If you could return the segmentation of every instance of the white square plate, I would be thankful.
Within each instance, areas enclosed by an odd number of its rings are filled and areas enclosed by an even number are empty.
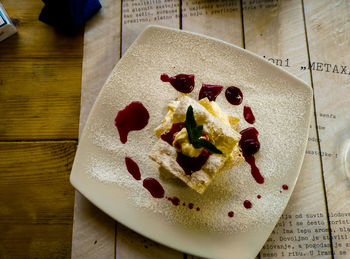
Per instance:
[[[245,50],[224,42],[192,33],[160,27],[153,26],[147,28],[139,37],[115,67],[93,107],[79,144],[71,175],[71,184],[95,205],[122,224],[149,238],[173,248],[196,255],[213,258],[254,258],[261,248],[270,234],[287,204],[298,176],[306,147],[310,119],[312,99],[312,91],[310,87],[295,77],[263,59]],[[157,139],[153,132],[166,114],[168,103],[181,95],[169,83],[165,83],[160,80],[161,73],[166,73],[171,76],[182,73],[195,75],[195,89],[189,96],[197,100],[202,83],[221,85],[225,87],[216,102],[229,114],[241,118],[239,130],[252,126],[243,120],[243,105],[251,106],[256,119],[254,126],[259,132],[261,150],[255,155],[257,164],[266,180],[264,184],[257,184],[251,174],[249,165],[245,162],[216,178],[202,196],[180,182],[161,178],[156,165],[148,156],[151,149]],[[114,122],[117,112],[133,101],[141,101],[150,114],[149,124],[142,130],[130,132],[126,144],[121,143]],[[175,206],[166,199],[154,199],[142,185],[142,181],[135,180],[127,171],[124,160],[127,155],[139,165],[143,179],[154,176],[161,183],[168,197],[178,197],[181,201],[180,206]],[[244,96],[243,103],[236,107],[226,101],[224,91],[229,85],[241,88]],[[254,206],[247,210],[243,205],[244,200],[249,200]],[[282,184],[287,184],[290,190],[282,190]],[[234,211],[234,217],[227,216],[229,211]],[[193,209],[188,208],[189,203],[195,204]]]

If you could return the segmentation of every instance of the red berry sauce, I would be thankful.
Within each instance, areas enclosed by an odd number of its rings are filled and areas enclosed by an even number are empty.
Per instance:
[[[288,185],[284,184],[283,186],[282,184],[282,189],[284,190],[288,190],[289,186],[288,188]]]
[[[249,200],[245,200],[243,204],[246,209],[248,209],[252,208],[252,204]]]
[[[250,107],[248,106],[244,106],[244,112],[243,112],[245,120],[249,123],[252,124],[255,122],[255,116],[254,116],[252,111]]]
[[[180,199],[177,197],[167,197],[167,200],[171,201],[173,205],[178,206],[180,203]]]
[[[260,199],[261,199],[261,195],[257,195],[257,198]]]
[[[228,212],[228,216],[231,217],[235,216],[234,215],[234,213],[235,212],[232,211]]]
[[[190,93],[193,91],[195,83],[194,80],[194,75],[181,74],[175,75],[177,76],[170,77],[166,74],[162,74],[160,78],[163,82],[168,82],[178,91],[184,93]]]
[[[172,145],[175,138],[175,134],[180,131],[185,127],[185,123],[183,122],[181,123],[177,123],[173,124],[169,132],[166,132],[162,134],[160,138],[165,141],[169,144]]]
[[[169,201],[175,206],[179,206],[181,203],[180,199],[177,197],[164,197]],[[194,204],[193,203],[189,203],[188,205],[188,209],[192,210],[194,208]],[[196,211],[200,211],[200,207],[196,207],[195,211],[196,209]],[[186,203],[184,202],[181,204],[184,206],[186,206]]]
[[[223,86],[218,85],[214,85],[202,84],[202,88],[201,88],[199,93],[199,97],[198,99],[200,100],[206,97],[210,100],[208,101],[215,101],[217,97],[221,92],[223,88]]]
[[[179,152],[178,151],[176,160],[177,162],[182,168],[186,174],[186,175],[190,175],[194,172],[199,171],[206,162],[208,159],[211,153],[210,153],[205,150],[204,149],[198,157],[189,157]]]
[[[199,171],[206,162],[211,154],[207,151],[204,148],[201,153],[198,157],[189,157],[179,152],[177,154],[177,158],[176,160],[178,163],[180,165],[187,175],[191,175],[194,172]],[[172,146],[175,136],[173,136],[183,128],[185,127],[185,123],[176,123],[172,125],[172,127],[169,132],[166,132],[161,135],[161,139],[165,141]]]
[[[132,175],[134,179],[139,180],[141,180],[141,175],[140,170],[137,164],[129,157],[125,157],[125,162],[128,172]]]
[[[239,145],[244,157],[246,162],[251,166],[251,173],[253,177],[256,181],[257,183],[262,184],[264,183],[264,178],[261,174],[259,169],[257,166],[256,167],[254,154],[259,151],[260,147],[260,143],[258,140],[258,132],[254,127],[250,127],[246,129],[245,129],[240,132],[241,136],[241,141],[240,139]]]
[[[162,186],[156,179],[150,177],[143,180],[143,185],[150,193],[154,198],[163,198],[165,193],[165,192]]]
[[[233,105],[240,105],[242,103],[243,99],[243,95],[240,89],[234,86],[233,86],[226,88],[225,94],[227,101]]]
[[[148,123],[149,118],[149,114],[147,110],[143,105],[141,102],[135,101],[128,105],[122,110],[119,111],[115,119],[115,125],[117,128],[120,136],[120,140],[124,145],[127,141],[127,137],[130,131],[139,130],[143,129]]]

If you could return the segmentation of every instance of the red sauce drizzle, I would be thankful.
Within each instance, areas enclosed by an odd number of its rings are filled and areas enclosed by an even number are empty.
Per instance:
[[[199,97],[198,99],[200,100],[206,97],[210,100],[208,101],[215,101],[217,97],[221,92],[223,88],[223,86],[218,85],[214,85],[202,84],[202,88],[201,88],[199,93]]]
[[[194,172],[199,171],[206,162],[211,154],[211,153],[204,149],[203,149],[198,157],[189,157],[179,152],[177,153],[177,157],[176,162],[180,165],[187,175],[191,175]],[[161,135],[161,139],[165,141],[172,146],[175,136],[173,136],[183,128],[185,127],[185,123],[181,122],[183,123],[177,123],[173,124],[169,132],[166,132]],[[208,139],[207,136],[202,136],[207,139]]]
[[[231,217],[235,216],[234,215],[234,213],[235,212],[232,211],[228,212],[228,216]]]
[[[248,209],[252,208],[252,204],[249,200],[245,200],[243,204],[246,209]]]
[[[257,198],[260,199],[261,199],[261,195],[257,195]]]
[[[178,151],[176,160],[177,162],[182,168],[186,174],[186,175],[190,175],[194,172],[199,171],[206,162],[211,154],[205,150],[204,149],[198,157],[189,157],[179,152]]]
[[[163,198],[165,192],[162,186],[156,179],[150,177],[143,180],[143,185],[150,193],[154,198]]]
[[[234,86],[230,86],[232,87],[228,87],[225,92],[225,96],[228,102],[232,104],[233,105],[240,105],[242,103],[243,99],[243,95],[240,89]]]
[[[178,206],[180,203],[180,199],[177,197],[167,197],[168,200],[172,202],[173,205]]]
[[[244,112],[243,112],[245,120],[249,123],[252,124],[255,122],[255,116],[254,116],[252,111],[250,107],[248,106],[244,106]]]
[[[246,162],[251,166],[251,173],[253,177],[256,181],[257,183],[262,184],[264,183],[264,178],[261,174],[259,169],[257,166],[256,167],[254,154],[259,151],[260,147],[260,143],[258,139],[258,132],[254,127],[250,127],[248,128],[243,130],[239,133],[242,135],[240,140],[239,145],[244,157]]]
[[[175,206],[179,206],[181,203],[180,199],[179,198],[174,196],[175,197],[171,197],[165,196],[165,198],[169,201]],[[187,208],[192,210],[194,208],[194,204],[193,203],[189,203]],[[200,211],[200,207],[196,207],[195,211]],[[186,206],[186,203],[184,202],[181,204],[184,206]],[[162,198],[161,196],[160,198]]]
[[[183,122],[179,123],[177,123],[173,124],[169,132],[166,132],[161,135],[161,139],[165,141],[169,144],[172,145],[175,138],[175,134],[180,131],[185,127],[185,123]]]
[[[134,179],[139,180],[141,180],[141,175],[140,170],[137,164],[129,157],[125,157],[125,162],[128,172],[132,175]]]
[[[181,74],[175,75],[177,76],[170,77],[166,74],[162,74],[160,78],[163,82],[168,82],[178,91],[184,93],[190,93],[193,91],[195,83],[194,80],[194,75]]]
[[[282,184],[282,189],[284,190],[288,190],[289,186],[288,188],[288,185],[284,184],[283,186]]]
[[[147,110],[143,105],[141,102],[135,101],[128,105],[122,110],[119,111],[115,119],[115,125],[117,128],[120,136],[120,140],[124,145],[127,141],[127,137],[130,131],[139,130],[143,129],[148,123],[149,118],[149,114]]]

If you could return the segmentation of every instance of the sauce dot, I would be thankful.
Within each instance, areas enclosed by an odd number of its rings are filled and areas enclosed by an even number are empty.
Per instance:
[[[284,190],[288,190],[289,186],[288,188],[288,185],[284,184],[283,186],[282,184],[282,189]]]
[[[115,119],[115,125],[117,128],[120,136],[120,140],[124,145],[127,141],[127,137],[129,132],[143,129],[148,124],[149,118],[149,114],[147,110],[143,105],[141,102],[135,101],[128,105],[122,110],[119,111]]]
[[[260,199],[261,199],[261,195],[257,195],[257,198]]]
[[[243,95],[240,89],[234,86],[230,86],[232,87],[228,87],[225,92],[225,96],[228,102],[232,104],[233,105],[240,105],[242,103],[243,99]]]
[[[218,85],[214,85],[202,84],[202,88],[201,88],[199,93],[199,97],[198,99],[200,100],[207,97],[209,101],[215,101],[217,97],[221,92],[223,88],[223,86]]]
[[[188,209],[193,209],[194,205],[193,203],[189,203],[188,207],[190,208]]]
[[[143,185],[150,193],[154,198],[163,198],[165,193],[165,192],[162,186],[156,179],[150,177],[143,180]]]
[[[235,216],[234,215],[234,213],[235,212],[232,211],[228,212],[228,216],[231,217]]]
[[[253,124],[255,121],[255,117],[250,107],[248,106],[244,106],[244,110],[243,114],[245,119],[248,123]]]
[[[246,209],[248,209],[252,208],[252,204],[249,200],[245,200],[243,204]]]
[[[197,206],[196,211],[200,211],[200,208],[198,207]]]
[[[141,175],[140,170],[136,162],[135,162],[129,157],[125,157],[125,162],[128,172],[132,175],[134,179],[139,180],[141,180]]]
[[[195,83],[194,80],[194,75],[181,74],[175,75],[177,76],[170,77],[166,74],[162,74],[160,77],[160,79],[164,82],[168,82],[178,91],[184,93],[190,93],[193,91]]]
[[[173,205],[178,206],[180,203],[180,199],[177,197],[167,197],[168,200],[172,202]]]

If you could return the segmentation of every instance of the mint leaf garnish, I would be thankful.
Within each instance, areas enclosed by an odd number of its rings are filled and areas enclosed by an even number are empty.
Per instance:
[[[212,153],[221,154],[223,153],[218,149],[215,146],[215,145],[203,138],[198,138],[193,144],[194,147],[197,148],[196,146],[198,146],[198,148],[204,148],[208,151]]]
[[[201,125],[197,126],[194,116],[193,109],[194,108],[190,105],[187,110],[186,115],[186,119],[185,123],[186,129],[188,133],[189,142],[196,148],[203,148],[212,153],[221,154],[223,153],[218,149],[210,142],[202,138],[200,138],[202,134],[203,129],[203,125]]]

